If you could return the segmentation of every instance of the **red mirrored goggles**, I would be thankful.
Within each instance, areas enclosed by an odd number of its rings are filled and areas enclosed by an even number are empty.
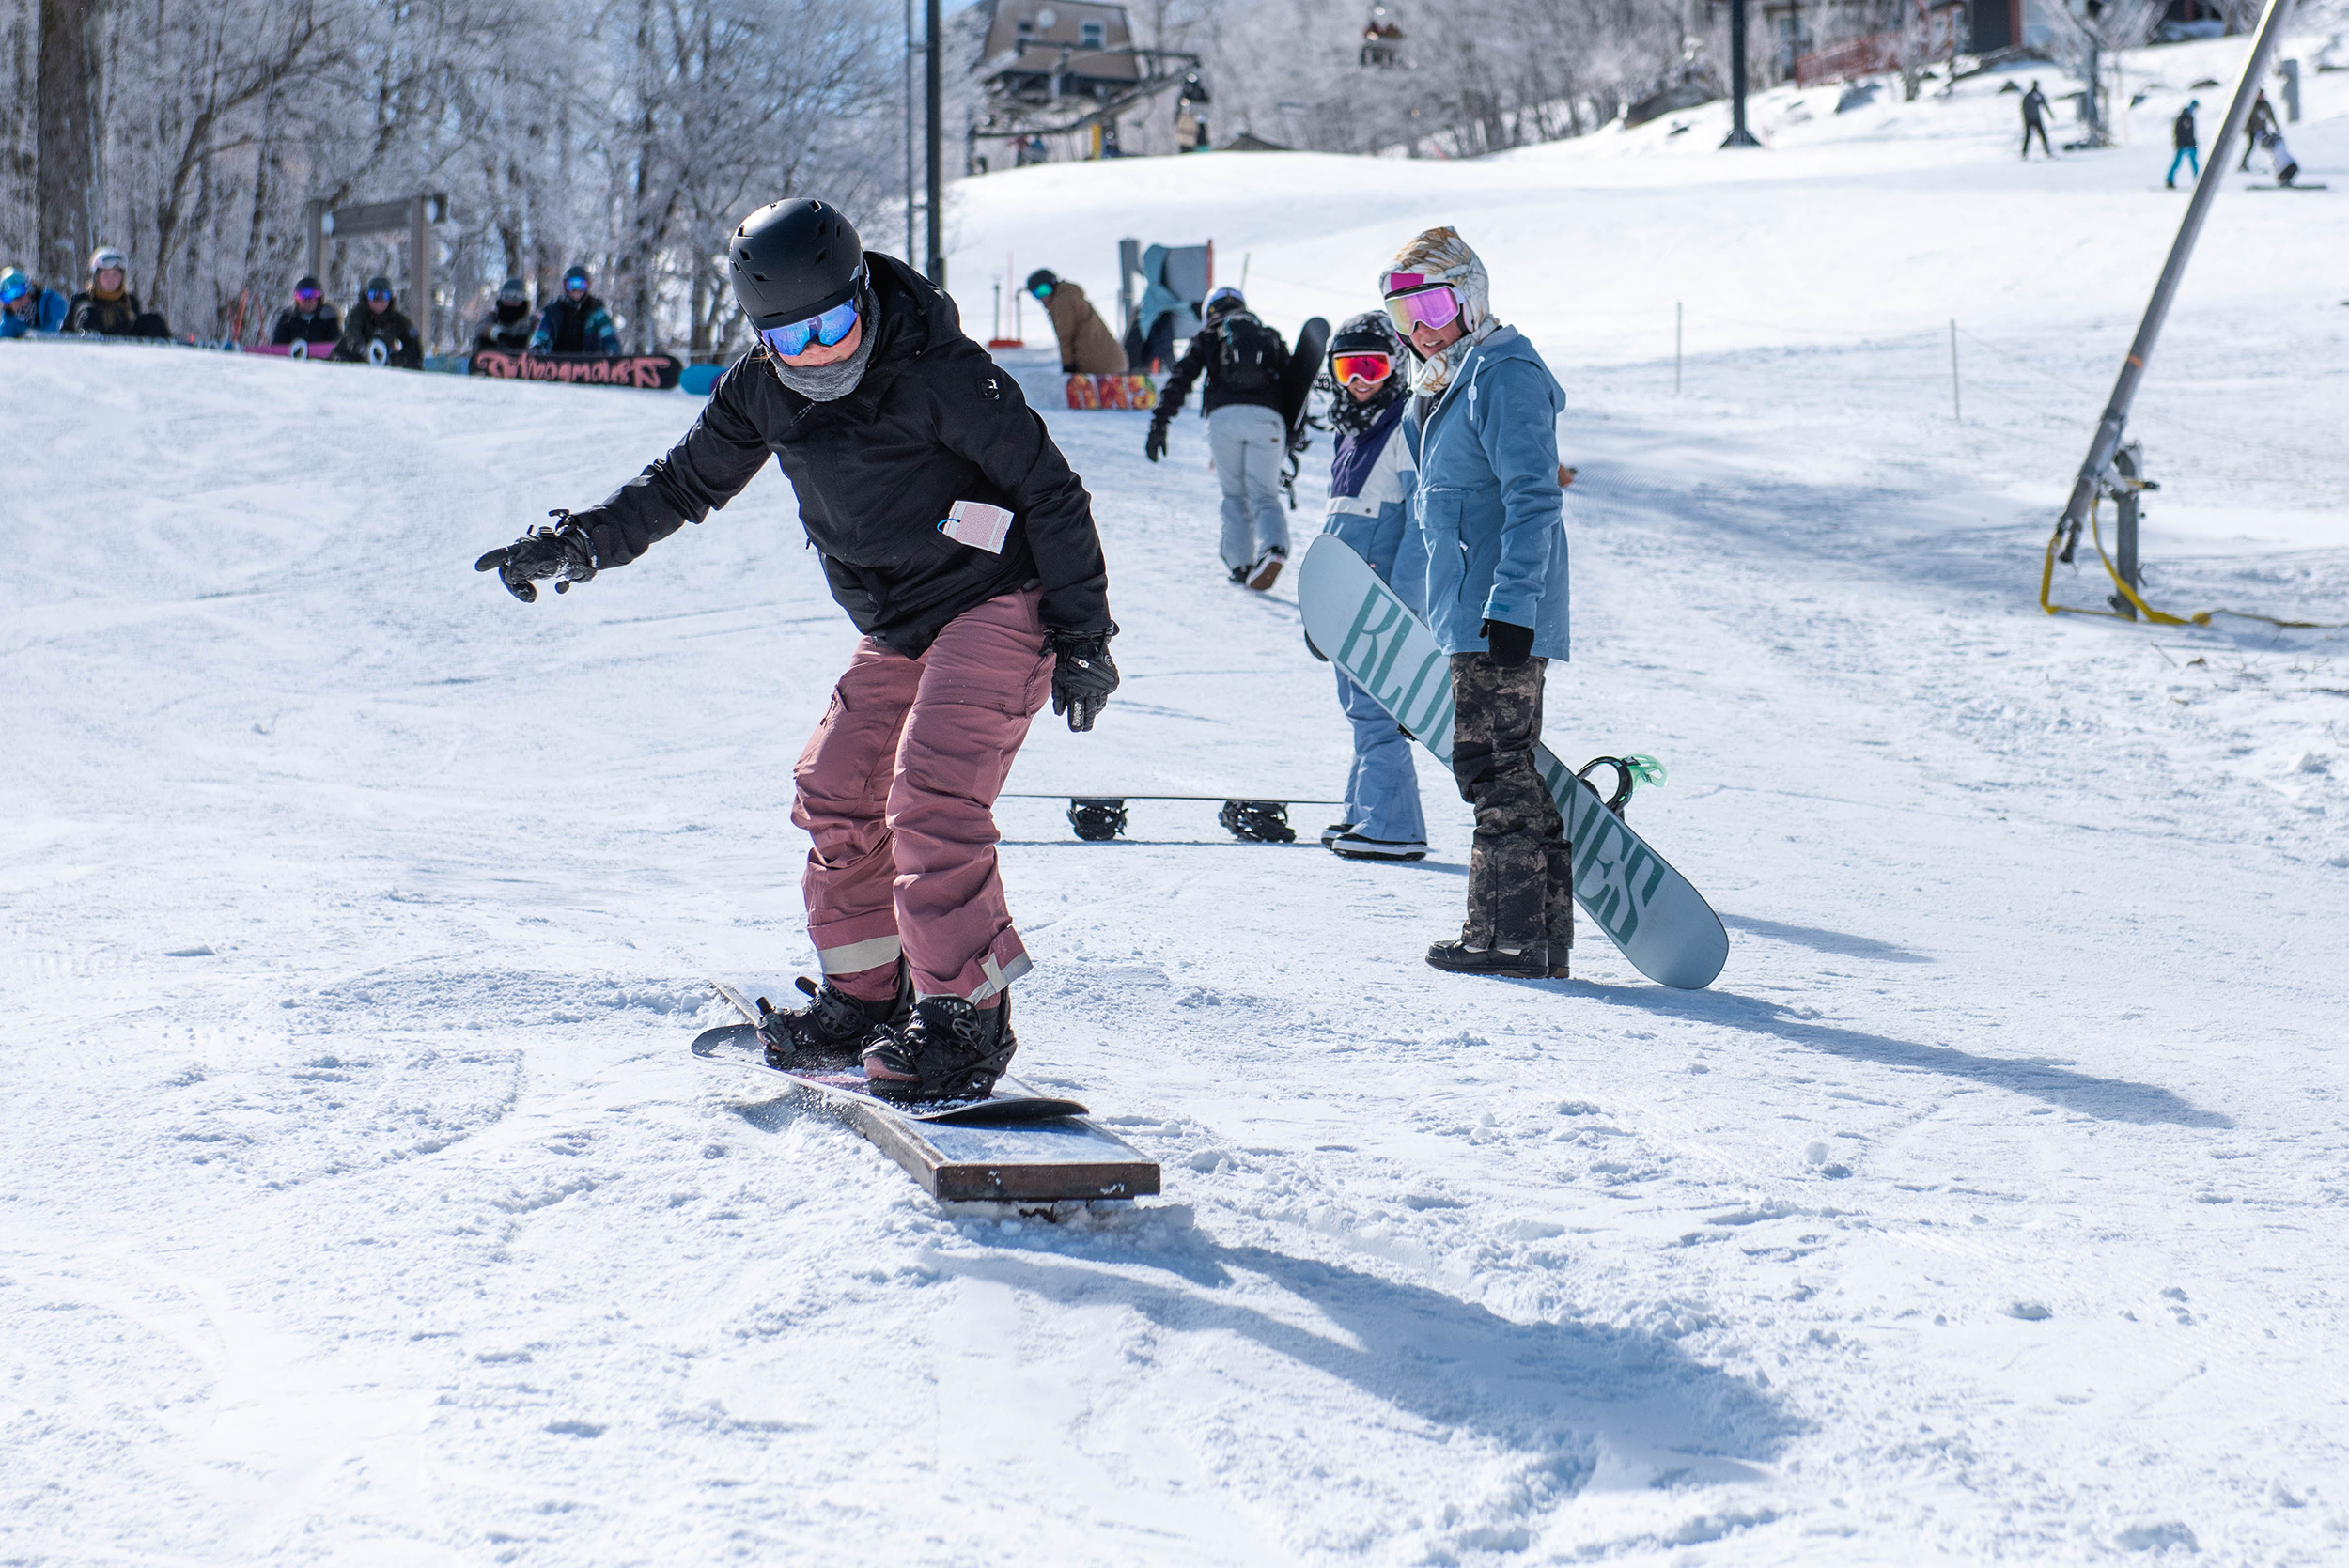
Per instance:
[[[1333,357],[1331,363],[1333,376],[1341,384],[1357,380],[1376,385],[1392,374],[1392,357],[1383,352],[1342,353]]]
[[[1449,325],[1461,316],[1461,300],[1450,285],[1439,284],[1410,292],[1393,295],[1386,299],[1385,307],[1391,320],[1407,336],[1421,325],[1439,330]],[[1412,274],[1392,274],[1390,281],[1398,283]]]

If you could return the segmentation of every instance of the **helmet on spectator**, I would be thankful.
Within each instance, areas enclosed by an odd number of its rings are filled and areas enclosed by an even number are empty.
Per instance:
[[[31,284],[21,269],[10,267],[0,272],[0,303],[11,303],[30,292]]]
[[[1206,298],[1203,314],[1206,319],[1211,320],[1222,315],[1236,311],[1245,311],[1247,307],[1244,296],[1238,288],[1227,286],[1213,289]]]
[[[92,252],[89,263],[89,270],[93,276],[99,272],[112,269],[128,272],[128,258],[121,250],[102,245]]]
[[[1055,273],[1047,269],[1037,269],[1027,277],[1023,286],[1027,293],[1039,299],[1046,299],[1058,287],[1060,281]]]
[[[565,272],[563,282],[564,291],[568,294],[575,291],[583,294],[588,291],[591,285],[591,276],[587,269],[583,265],[574,264]]]
[[[528,294],[526,283],[521,276],[507,278],[499,289],[497,299],[503,303],[518,303],[526,302]]]

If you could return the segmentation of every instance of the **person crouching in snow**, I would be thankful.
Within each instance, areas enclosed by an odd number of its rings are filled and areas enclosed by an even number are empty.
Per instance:
[[[1116,685],[1104,559],[1086,491],[1012,380],[962,333],[952,299],[899,259],[863,251],[852,225],[830,204],[793,198],[754,211],[729,242],[731,287],[763,342],[721,379],[701,416],[674,448],[607,499],[477,560],[527,602],[538,579],[586,582],[732,500],[772,455],[791,483],[832,595],[863,635],[795,770],[794,822],[814,837],[801,883],[823,984],[801,980],[809,1005],[769,1015],[761,1029],[770,1062],[786,1066],[859,1054],[875,1091],[903,1099],[986,1096],[1016,1050],[1007,987],[1032,966],[1006,908],[990,811],[1034,718],[1049,696],[1075,732],[1089,730]]]
[[[1459,939],[1432,944],[1426,960],[1439,970],[1523,977],[1566,977],[1572,935],[1572,868],[1561,815],[1536,771],[1532,753],[1541,735],[1544,677],[1548,660],[1568,656],[1568,560],[1555,430],[1563,392],[1526,337],[1492,318],[1485,266],[1454,229],[1428,229],[1404,247],[1379,278],[1388,314],[1418,359],[1410,429],[1418,471],[1411,503],[1427,561],[1424,600],[1434,634],[1451,659],[1455,716],[1452,760],[1461,795],[1476,808],[1465,920]]]
[[[1329,370],[1335,388],[1329,414],[1336,437],[1324,533],[1336,535],[1418,613],[1425,582],[1425,558],[1407,505],[1413,479],[1408,443],[1398,436],[1408,409],[1408,376],[1399,373],[1404,349],[1383,315],[1375,311],[1347,319],[1329,341]],[[1347,859],[1417,861],[1426,856],[1425,831],[1408,737],[1380,705],[1340,668],[1335,670],[1340,706],[1352,726],[1354,757],[1346,790],[1345,819],[1323,831],[1322,843]]]

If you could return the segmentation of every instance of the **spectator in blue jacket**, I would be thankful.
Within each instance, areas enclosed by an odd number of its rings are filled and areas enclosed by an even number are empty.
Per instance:
[[[532,353],[617,355],[622,351],[616,330],[605,304],[590,292],[590,275],[583,266],[573,265],[565,274],[562,295],[545,307],[529,347]]]
[[[1399,437],[1409,403],[1404,348],[1381,312],[1348,318],[1329,340],[1328,362],[1335,442],[1324,533],[1337,535],[1418,613],[1427,573],[1418,534],[1408,516],[1408,497],[1414,482],[1408,442]],[[1425,831],[1409,737],[1377,701],[1340,669],[1335,673],[1340,704],[1352,728],[1354,757],[1346,786],[1344,820],[1325,830],[1321,842],[1344,859],[1417,861],[1426,855]]]
[[[1423,603],[1439,644],[1451,657],[1455,714],[1453,768],[1463,797],[1476,807],[1466,916],[1460,938],[1430,946],[1427,962],[1439,969],[1470,973],[1563,978],[1572,937],[1571,864],[1562,819],[1534,767],[1547,663],[1568,656],[1567,549],[1554,423],[1563,405],[1563,391],[1527,338],[1491,315],[1486,269],[1454,229],[1429,229],[1405,246],[1380,277],[1388,313],[1418,359],[1411,428],[1418,477],[1411,503],[1428,561]]]
[[[21,270],[11,267],[0,272],[0,338],[23,337],[35,331],[53,333],[62,330],[70,302],[55,290],[44,288]]]

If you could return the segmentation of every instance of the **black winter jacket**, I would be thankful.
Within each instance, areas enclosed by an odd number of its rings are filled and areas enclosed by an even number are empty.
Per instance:
[[[1226,323],[1246,312],[1231,311],[1220,315],[1191,337],[1184,353],[1160,389],[1159,399],[1161,424],[1179,411],[1194,380],[1205,371],[1206,381],[1200,407],[1203,417],[1226,405],[1252,405],[1281,412],[1281,389],[1278,377],[1270,387],[1241,392],[1221,384],[1219,370],[1221,360],[1221,334]]]
[[[299,340],[308,344],[333,346],[339,340],[343,331],[340,314],[333,304],[321,301],[316,312],[305,318],[296,308],[289,306],[282,311],[273,325],[271,341],[273,346],[286,347]]]
[[[333,357],[339,361],[367,363],[369,343],[381,338],[389,348],[389,365],[418,370],[422,365],[422,347],[414,326],[394,302],[380,313],[372,311],[363,297],[347,318],[345,330]]]
[[[879,335],[857,390],[832,402],[814,402],[783,385],[764,349],[739,360],[717,384],[704,411],[677,445],[597,507],[575,516],[591,536],[599,569],[629,563],[690,520],[698,523],[742,490],[771,453],[795,489],[807,539],[820,552],[831,591],[859,629],[896,653],[918,658],[951,619],[982,602],[1041,582],[1041,619],[1051,629],[1097,633],[1110,628],[1105,566],[1086,491],[1010,377],[961,331],[953,301],[897,258],[866,252]],[[1001,555],[957,543],[937,531],[957,499],[984,502],[1013,510],[1015,519]]]
[[[2198,147],[2199,143],[2195,116],[2191,108],[2181,111],[2173,122],[2173,147],[2179,150]]]

